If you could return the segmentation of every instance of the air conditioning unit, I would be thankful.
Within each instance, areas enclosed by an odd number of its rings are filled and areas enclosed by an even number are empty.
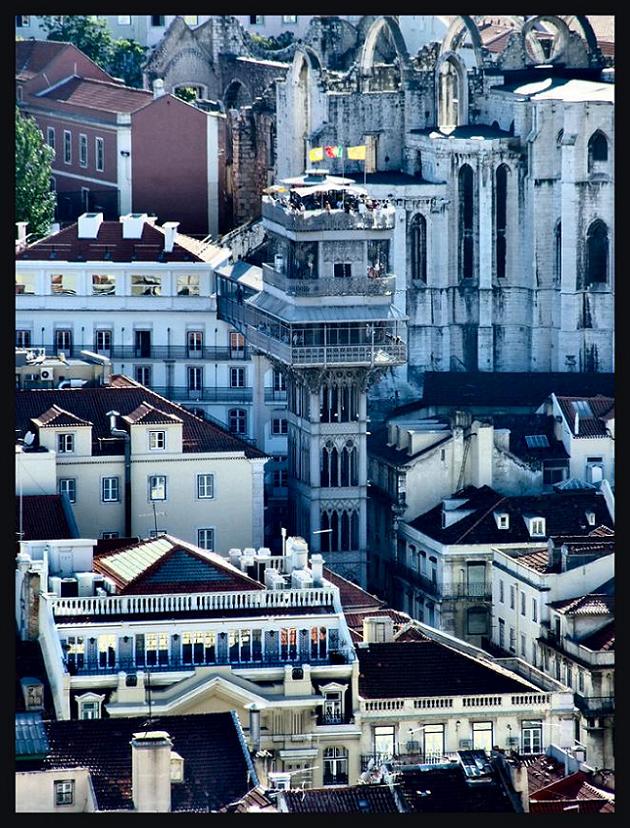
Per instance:
[[[468,739],[462,739],[460,740],[459,741],[459,749],[462,750],[472,750],[472,740]]]
[[[40,380],[45,381],[54,381],[54,368],[50,367],[42,367],[40,370]]]
[[[420,741],[406,741],[406,752],[412,754],[420,752]]]

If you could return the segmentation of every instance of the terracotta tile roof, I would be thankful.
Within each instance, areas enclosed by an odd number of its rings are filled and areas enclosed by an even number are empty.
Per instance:
[[[216,810],[244,795],[250,787],[250,764],[234,712],[156,717],[105,718],[101,719],[44,722],[51,751],[41,763],[42,770],[84,767],[89,769],[99,811],[133,810],[131,741],[133,734],[150,729],[167,731],[173,743],[173,748],[184,760],[184,782],[172,786],[172,812],[205,812]]]
[[[174,423],[182,423],[182,419],[175,415],[164,412],[156,408],[149,403],[144,402],[128,415],[126,415],[122,418],[131,425],[145,424],[164,425],[171,425]]]
[[[165,235],[162,228],[145,221],[140,239],[122,238],[122,223],[118,221],[103,221],[99,226],[97,237],[92,239],[78,237],[78,224],[74,224],[29,246],[17,254],[16,258],[22,260],[48,260],[53,249],[58,261],[112,261],[116,262],[147,261],[163,263],[189,261],[207,261],[220,252],[219,248],[178,233],[171,252],[164,252]],[[106,253],[108,258],[104,259]]]
[[[613,620],[598,630],[582,638],[579,643],[590,650],[595,651],[603,651],[607,652],[614,651],[615,647],[615,621]]]
[[[385,602],[342,576],[325,567],[324,566],[323,571],[324,578],[332,583],[339,588],[342,607],[344,611],[359,609],[375,608],[383,606]]]
[[[532,692],[532,687],[480,661],[432,640],[412,642],[372,644],[357,649],[359,664],[359,693],[364,698],[402,698],[407,697],[469,695]]]
[[[93,79],[81,78],[75,76],[41,95],[37,95],[37,100],[54,100],[81,107],[116,113],[131,113],[136,111],[149,103],[153,100],[153,94],[148,91],[125,86],[121,84]]]
[[[528,788],[530,797],[538,790],[564,777],[564,765],[555,760],[553,757],[542,754],[534,756],[518,756],[519,764],[524,765],[526,768],[528,783]]]
[[[442,526],[442,503],[408,523],[410,527],[445,544],[492,544],[497,546],[541,540],[531,538],[524,516],[528,515],[546,518],[546,536],[562,534],[586,535],[592,530],[586,520],[586,511],[594,512],[596,524],[604,524],[610,521],[610,516],[603,496],[598,492],[555,492],[541,495],[503,496],[486,485],[478,488],[470,486],[452,495],[452,499],[461,499],[467,502],[449,514],[472,512],[446,527]],[[509,515],[509,529],[499,529],[493,512],[498,511]]]
[[[61,52],[68,47],[68,43],[52,41],[23,40],[16,42],[16,77],[21,80],[28,80],[43,71],[50,62]]]
[[[263,787],[257,786],[238,800],[220,809],[220,813],[236,813],[259,812],[278,812],[274,801],[272,801],[266,793]]]
[[[550,603],[549,606],[561,614],[570,616],[581,615],[609,615],[614,609],[614,595],[592,593],[580,597]]]
[[[530,552],[524,555],[519,556],[515,559],[521,564],[540,573],[548,573],[559,569],[550,564],[548,550],[545,546],[544,548]]]
[[[614,797],[605,793],[592,785],[589,780],[590,775],[582,771],[578,771],[538,789],[530,798],[530,813],[557,813],[570,810],[576,813],[599,812],[603,806],[609,803],[614,804]]]
[[[92,426],[91,422],[80,418],[58,406],[59,405],[53,405],[45,412],[36,418],[32,418],[32,422],[41,427],[76,426]]]
[[[301,790],[286,790],[280,795],[288,813],[351,814],[391,814],[400,812],[397,802],[389,786],[384,784],[374,784],[372,785],[360,785],[317,788]]]
[[[396,633],[395,631],[394,635],[395,641],[398,643],[418,641],[423,641],[427,639],[427,636],[414,626],[410,625],[402,628]]]
[[[31,421],[50,409],[55,403],[80,419],[93,421],[92,438],[93,455],[119,455],[124,453],[123,439],[111,439],[108,411],[117,410],[124,416],[133,412],[143,403],[148,403],[161,411],[179,418],[183,421],[183,453],[210,452],[242,452],[247,458],[262,458],[266,456],[263,452],[217,425],[200,419],[187,410],[123,375],[112,375],[111,385],[90,388],[42,389],[19,390],[15,392],[16,416],[16,426],[24,435],[31,427]]]
[[[165,535],[158,538],[140,542],[126,548],[98,555],[94,560],[94,569],[113,579],[122,594],[160,594],[265,590],[263,585],[238,570],[220,556],[200,549],[169,535]]]
[[[378,607],[374,609],[346,610],[344,614],[349,628],[357,633],[361,640],[363,640],[363,622],[366,618],[387,616],[393,619],[395,633],[403,626],[411,620],[408,614],[392,609],[385,607]]]
[[[606,422],[614,415],[614,407],[615,401],[613,397],[599,395],[592,397],[556,397],[564,418],[574,437],[580,438],[587,437],[602,437],[607,436]],[[591,413],[585,417],[575,404],[583,404],[579,407],[586,407]],[[578,412],[578,434],[574,435],[574,426],[576,414]]]
[[[23,535],[22,540],[52,540],[79,537],[78,533],[69,520],[60,495],[24,495],[22,499],[22,527]],[[16,530],[19,530],[20,512],[19,498],[15,498]]]

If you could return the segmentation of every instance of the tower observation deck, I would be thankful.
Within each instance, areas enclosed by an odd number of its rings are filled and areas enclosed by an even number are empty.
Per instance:
[[[367,390],[386,370],[406,362],[405,317],[393,303],[397,277],[388,271],[395,216],[394,206],[373,202],[352,180],[328,175],[326,170],[309,170],[301,176],[284,180],[263,195],[262,220],[267,235],[270,261],[262,265],[262,281],[256,284],[217,274],[218,314],[243,334],[251,348],[265,355],[286,377],[288,397],[288,469],[290,532],[306,538],[313,552],[323,552],[330,568],[365,585],[367,570]]]

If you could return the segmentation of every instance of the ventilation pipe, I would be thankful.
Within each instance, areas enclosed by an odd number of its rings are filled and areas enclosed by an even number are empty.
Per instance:
[[[124,491],[125,499],[125,537],[131,537],[131,508],[132,504],[131,499],[131,445],[130,434],[125,430],[117,428],[115,419],[121,415],[118,411],[113,410],[106,413],[110,420],[110,432],[113,437],[118,437],[124,439],[125,463],[124,461],[125,471]]]
[[[312,554],[310,562],[313,582],[313,586],[321,587],[323,583],[323,564],[324,562],[322,554]]]

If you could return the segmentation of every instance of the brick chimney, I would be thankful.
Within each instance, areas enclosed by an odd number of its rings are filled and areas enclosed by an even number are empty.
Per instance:
[[[171,756],[172,742],[167,731],[145,731],[134,734],[131,742],[132,754],[132,793],[135,812],[171,812]]]

